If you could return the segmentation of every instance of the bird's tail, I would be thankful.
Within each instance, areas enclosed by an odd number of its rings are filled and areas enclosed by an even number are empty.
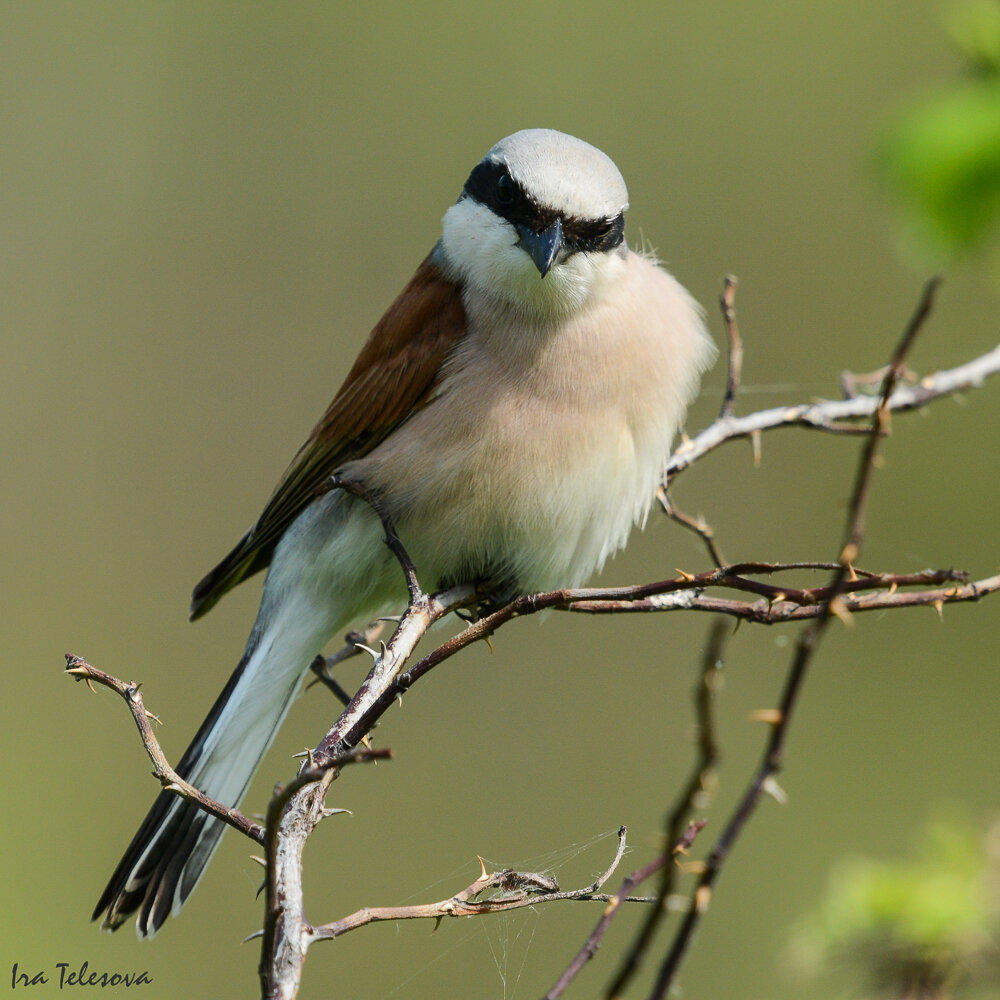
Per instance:
[[[321,636],[291,644],[281,639],[290,633],[269,629],[262,633],[256,625],[245,653],[176,769],[180,775],[212,798],[234,808],[239,803],[255,771],[287,713],[309,665],[325,641]],[[115,870],[96,907],[92,919],[104,916],[102,927],[113,931],[138,911],[136,924],[139,937],[153,936],[171,913],[176,914],[195,888],[219,842],[226,825],[170,791],[160,793]]]

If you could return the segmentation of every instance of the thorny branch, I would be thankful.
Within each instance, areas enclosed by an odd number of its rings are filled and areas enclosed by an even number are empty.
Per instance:
[[[369,625],[365,630],[349,632],[345,638],[345,645],[330,656],[318,655],[309,667],[315,678],[308,687],[318,684],[325,686],[345,707],[350,703],[352,695],[341,686],[334,674],[334,668],[346,660],[366,653],[380,636],[384,628],[385,621],[379,621]]]
[[[557,1000],[587,962],[594,957],[601,942],[613,919],[620,912],[622,903],[639,900],[629,895],[634,888],[659,871],[673,871],[666,854],[662,854],[627,876],[616,893],[610,899],[597,924],[581,948],[554,985],[545,995],[544,1000]],[[705,825],[705,820],[690,823],[684,835],[673,841],[669,856],[673,858],[686,854]],[[659,903],[662,897],[659,893],[652,897],[640,897],[642,901]],[[660,910],[658,905],[653,912]]]
[[[693,438],[685,440],[676,448],[667,465],[667,475],[670,482],[705,455],[731,440],[753,437],[767,431],[785,427],[799,427],[837,433],[866,434],[871,427],[850,422],[873,417],[880,405],[880,396],[857,395],[843,400],[834,400],[775,407],[742,417],[722,416]],[[919,409],[933,402],[982,385],[987,378],[1000,373],[1000,344],[989,352],[954,368],[929,374],[913,385],[895,386],[887,402],[887,411],[902,412]]]
[[[620,896],[620,892],[613,895],[598,892],[617,870],[626,849],[626,827],[621,827],[618,832],[618,843],[615,856],[607,870],[590,885],[576,890],[561,891],[555,879],[540,873],[514,871],[510,869],[488,873],[480,857],[481,872],[478,878],[466,888],[452,896],[434,903],[389,907],[366,907],[340,920],[314,928],[314,940],[333,939],[370,923],[411,919],[433,919],[438,922],[447,917],[464,917],[506,912],[524,907],[559,901],[592,901],[608,903],[634,902],[655,903],[655,897]],[[490,890],[499,890],[497,894],[479,900],[475,898]]]
[[[722,667],[722,655],[727,633],[726,624],[718,618],[713,624],[693,694],[694,710],[697,727],[697,755],[687,784],[679,793],[666,821],[667,843],[678,843],[678,833],[694,812],[705,808],[714,794],[718,778],[717,769],[720,753],[715,731],[714,697]],[[661,876],[657,889],[658,906],[648,912],[606,993],[608,997],[620,997],[636,973],[666,914],[676,881],[677,866],[661,867]]]
[[[156,742],[137,687],[103,674],[79,658],[69,658],[68,672],[116,689],[128,703],[162,784],[265,845],[268,876],[260,971],[263,997],[295,997],[308,945],[361,925],[357,914],[332,924],[309,925],[303,910],[302,849],[313,828],[328,812],[322,802],[341,765],[389,753],[356,749],[394,700],[426,673],[473,642],[486,638],[507,621],[549,608],[581,613],[707,611],[761,624],[806,620],[780,706],[766,716],[772,727],[768,748],[753,781],[706,861],[693,900],[662,968],[653,997],[662,997],[673,980],[730,849],[764,793],[778,790],[773,777],[780,768],[788,725],[811,655],[831,616],[878,609],[927,606],[977,600],[1000,589],[1000,574],[971,582],[967,574],[949,569],[903,574],[867,572],[854,566],[863,535],[863,513],[875,453],[891,412],[911,410],[980,384],[1000,371],[1000,346],[968,363],[906,385],[899,384],[906,353],[929,312],[935,285],[930,284],[885,375],[879,396],[851,395],[843,400],[780,407],[740,417],[734,414],[743,354],[734,311],[735,281],[729,278],[720,301],[731,348],[727,384],[719,418],[696,437],[682,441],[667,465],[667,482],[728,440],[750,437],[757,453],[762,431],[791,426],[867,435],[845,541],[837,563],[746,563],[727,566],[709,525],[687,517],[671,505],[664,488],[659,496],[666,513],[703,537],[713,560],[713,570],[631,587],[578,589],[523,596],[483,616],[411,666],[407,666],[417,644],[431,625],[455,609],[476,607],[480,597],[471,583],[435,595],[422,592],[415,568],[379,503],[357,484],[333,479],[327,488],[348,490],[370,504],[383,521],[386,542],[400,563],[410,594],[409,605],[388,642],[371,649],[378,632],[355,635],[334,661],[364,651],[374,662],[361,688],[350,698],[317,662],[313,669],[347,705],[335,725],[308,757],[298,777],[272,800],[265,829],[203,795],[172,772]],[[633,885],[662,870],[658,899],[666,899],[674,872],[664,854],[626,879],[599,923],[549,996],[558,996],[594,950]],[[463,906],[481,913],[562,898],[596,899],[598,885],[572,893],[547,892],[530,874],[521,874],[523,899],[475,900],[482,877],[454,898],[427,907]],[[667,843],[683,844],[697,824],[678,839],[677,831],[698,801],[699,787],[712,776],[714,746],[703,742],[694,780],[680,797],[671,818]],[[830,582],[813,587],[785,586],[791,575],[833,570]],[[652,929],[635,946],[629,960],[638,963],[660,919],[658,906],[648,922]],[[403,917],[369,909],[363,923]],[[711,732],[707,701],[698,710],[704,733]],[[743,600],[718,595],[719,589],[747,595]],[[515,879],[515,873],[496,873],[487,879]],[[626,962],[623,983],[631,973]]]
[[[794,569],[823,568],[826,564],[745,564],[649,584],[607,589],[595,588],[568,589],[521,597],[472,624],[398,675],[394,688],[401,693],[436,666],[474,642],[485,639],[512,618],[530,615],[549,609],[591,614],[604,613],[699,611],[719,613],[758,624],[771,624],[824,617],[829,587],[800,590],[769,585],[750,579],[750,574],[770,574]],[[965,583],[965,574],[950,569],[913,574],[866,574],[859,579],[843,582],[838,607],[850,612],[921,606],[941,609],[945,604],[977,600],[1000,589],[1000,575]],[[756,601],[739,601],[705,594],[706,590],[717,587],[761,593]],[[909,586],[947,583],[911,593],[902,589]],[[865,594],[859,591],[875,588],[875,593]]]
[[[251,820],[237,809],[227,806],[208,796],[177,774],[167,760],[150,724],[150,720],[160,721],[157,716],[145,709],[139,686],[133,682],[125,682],[95,667],[81,657],[65,653],[66,665],[65,672],[85,682],[93,689],[94,682],[115,691],[122,696],[132,713],[144,745],[154,765],[153,773],[160,781],[163,788],[196,803],[200,809],[221,820],[256,842],[264,842],[267,828]],[[327,761],[321,766],[313,765],[303,770],[290,785],[276,790],[273,802],[283,805],[294,791],[305,784],[321,780],[325,771],[351,764],[392,758],[391,749],[353,749]]]
[[[328,733],[310,755],[294,791],[280,809],[269,810],[265,844],[267,876],[265,882],[265,909],[259,970],[263,998],[294,998],[298,993],[306,952],[317,932],[305,917],[302,857],[306,841],[326,813],[324,803],[327,788],[337,775],[336,767],[326,767],[319,781],[302,777],[315,763],[323,766],[355,748],[396,697],[395,682],[400,670],[431,625],[454,609],[476,604],[476,588],[472,585],[459,586],[433,596],[421,591],[413,563],[404,549],[386,512],[360,485],[333,478],[330,487],[346,489],[368,502],[382,521],[386,542],[401,564],[410,594],[409,604],[388,643],[380,642],[380,652],[357,644],[373,657],[373,664],[364,682]]]
[[[154,766],[153,773],[164,788],[196,803],[204,811],[226,823],[258,843],[264,840],[264,828],[249,819],[237,810],[226,806],[209,797],[186,781],[170,766],[153,731],[150,720],[160,720],[145,709],[138,684],[121,680],[94,667],[81,657],[66,653],[66,673],[86,682],[93,691],[93,682],[115,691],[122,697],[130,709],[146,750]]]
[[[783,766],[785,745],[792,717],[809,667],[828,624],[836,616],[846,616],[847,612],[840,605],[843,589],[853,575],[852,567],[862,544],[869,491],[880,440],[887,428],[891,400],[908,352],[931,310],[938,282],[935,278],[926,285],[917,308],[893,354],[883,381],[873,423],[862,452],[850,501],[844,541],[837,568],[833,571],[822,613],[800,632],[779,705],[773,716],[771,734],[757,770],[706,860],[692,897],[692,905],[684,917],[658,973],[650,1000],[663,1000],[670,991],[698,924],[710,905],[715,883],[734,845],[765,793],[781,796],[775,777]]]

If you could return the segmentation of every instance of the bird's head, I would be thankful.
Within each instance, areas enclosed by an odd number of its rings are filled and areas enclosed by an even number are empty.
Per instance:
[[[533,314],[563,314],[582,307],[598,282],[612,279],[624,256],[624,213],[628,204],[627,186],[614,162],[600,150],[574,137],[547,128],[520,131],[498,142],[471,172],[460,197],[444,216],[441,249],[454,276],[487,296]]]

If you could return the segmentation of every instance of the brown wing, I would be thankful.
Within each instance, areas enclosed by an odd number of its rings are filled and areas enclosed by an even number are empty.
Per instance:
[[[195,587],[191,607],[191,619],[202,616],[231,588],[269,564],[275,545],[298,514],[315,498],[318,486],[341,465],[370,451],[416,409],[426,403],[436,387],[441,366],[454,345],[465,333],[465,318],[460,289],[440,272],[429,256],[372,331],[337,395],[282,477],[261,516],[230,554]]]

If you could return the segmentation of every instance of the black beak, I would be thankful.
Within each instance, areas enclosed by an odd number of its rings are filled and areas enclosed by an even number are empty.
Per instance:
[[[542,278],[547,274],[556,260],[563,243],[563,235],[561,221],[558,217],[553,223],[541,232],[535,232],[529,227],[525,225],[518,225],[517,229],[520,235],[519,244],[532,259]]]

